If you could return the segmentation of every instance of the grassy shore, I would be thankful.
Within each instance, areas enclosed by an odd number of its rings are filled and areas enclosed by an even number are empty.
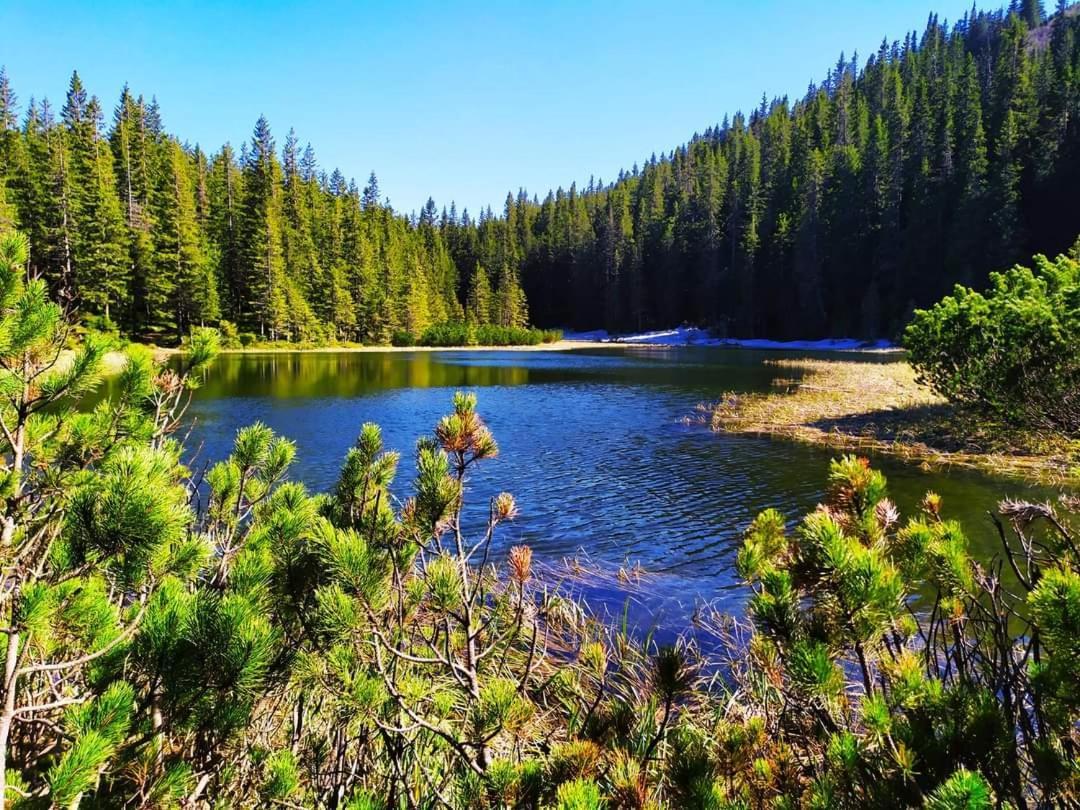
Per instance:
[[[892,362],[862,362],[803,359],[766,361],[776,370],[775,391],[763,394],[730,394],[711,408],[711,424],[717,431],[788,439],[849,451],[890,454],[931,466],[960,466],[1047,483],[1075,485],[1080,483],[1080,442],[1037,434],[1026,434],[1007,426],[989,423],[950,404],[916,380],[915,371],[903,360]]]

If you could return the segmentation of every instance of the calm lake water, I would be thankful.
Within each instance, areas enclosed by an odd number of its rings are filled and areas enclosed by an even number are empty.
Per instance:
[[[563,352],[466,352],[294,353],[226,355],[218,360],[188,413],[196,420],[191,439],[202,463],[226,457],[237,429],[258,420],[296,442],[299,451],[291,476],[318,492],[333,486],[342,459],[365,421],[381,424],[386,447],[403,454],[394,492],[401,499],[411,492],[413,444],[448,410],[454,390],[476,391],[480,410],[499,441],[501,456],[482,465],[470,483],[474,519],[482,520],[488,497],[504,489],[515,494],[522,515],[499,534],[497,549],[526,542],[540,561],[555,563],[577,554],[611,576],[579,586],[594,608],[619,615],[627,610],[634,625],[666,636],[684,628],[697,606],[707,601],[726,611],[739,611],[747,593],[733,570],[741,533],[757,512],[772,505],[795,519],[821,500],[831,451],[779,441],[718,435],[693,420],[697,404],[718,399],[725,391],[767,391],[773,378],[792,374],[766,366],[764,359],[791,355],[710,348],[626,348]],[[888,474],[892,497],[908,515],[929,488],[943,495],[947,515],[963,520],[972,542],[989,557],[997,540],[986,514],[1003,495],[1037,495],[1019,484],[961,471],[928,473],[896,461],[874,460]],[[620,583],[614,575],[622,566],[638,563],[646,574],[638,583]]]

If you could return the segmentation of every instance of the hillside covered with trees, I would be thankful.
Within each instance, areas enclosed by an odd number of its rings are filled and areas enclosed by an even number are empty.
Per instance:
[[[972,11],[950,28],[933,14],[924,31],[882,46],[865,61],[844,58],[800,99],[765,99],[750,115],[736,114],[678,148],[620,175],[616,182],[553,192],[541,202],[508,198],[505,218],[517,236],[516,248],[533,316],[536,322],[625,331],[687,322],[718,326],[735,337],[889,336],[897,333],[916,306],[931,304],[958,283],[982,287],[989,273],[1040,252],[1055,256],[1076,238],[1076,189],[1080,187],[1080,15],[1064,4],[1045,22],[1040,3],[1026,2],[1002,12]]]
[[[85,313],[109,318],[130,334],[168,341],[222,318],[265,340],[385,342],[450,321],[631,330],[693,322],[737,337],[897,336],[915,308],[930,305],[958,283],[981,288],[990,272],[1039,252],[1055,255],[1076,239],[1075,189],[1080,186],[1080,16],[1063,1],[1048,19],[1040,3],[1029,0],[998,12],[972,11],[951,27],[932,14],[924,31],[882,46],[866,60],[844,57],[800,98],[766,100],[748,115],[737,113],[676,149],[619,174],[617,181],[551,191],[541,200],[524,190],[508,195],[501,215],[488,208],[477,217],[429,201],[418,214],[403,216],[382,200],[373,174],[363,190],[337,170],[327,173],[291,131],[280,146],[263,118],[239,150],[227,144],[212,154],[167,132],[157,103],[123,90],[107,125],[104,104],[88,94],[76,73],[58,114],[46,100],[19,105],[7,77],[0,75],[0,218],[30,234],[32,270]]]

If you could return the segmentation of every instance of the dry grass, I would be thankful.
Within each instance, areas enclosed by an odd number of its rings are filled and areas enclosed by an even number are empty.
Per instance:
[[[915,372],[906,361],[886,362],[825,361],[808,359],[768,361],[777,370],[776,391],[769,394],[729,395],[710,409],[713,429],[740,434],[778,437],[846,450],[887,453],[932,466],[964,466],[1046,483],[1077,483],[1080,479],[1080,442],[1023,433],[1005,426],[989,423],[952,405],[916,380]]]
[[[123,371],[127,361],[126,355],[120,351],[107,351],[102,358],[101,373],[107,377],[114,376]],[[56,363],[55,370],[61,372],[69,368],[74,360],[76,351],[65,349],[60,353]]]

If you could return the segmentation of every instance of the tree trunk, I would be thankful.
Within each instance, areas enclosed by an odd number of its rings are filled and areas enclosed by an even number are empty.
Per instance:
[[[19,652],[19,635],[15,632],[9,632],[5,663],[3,687],[4,691],[3,709],[0,713],[0,807],[6,806],[6,778],[8,747],[10,732],[15,713],[16,683],[16,675]]]

